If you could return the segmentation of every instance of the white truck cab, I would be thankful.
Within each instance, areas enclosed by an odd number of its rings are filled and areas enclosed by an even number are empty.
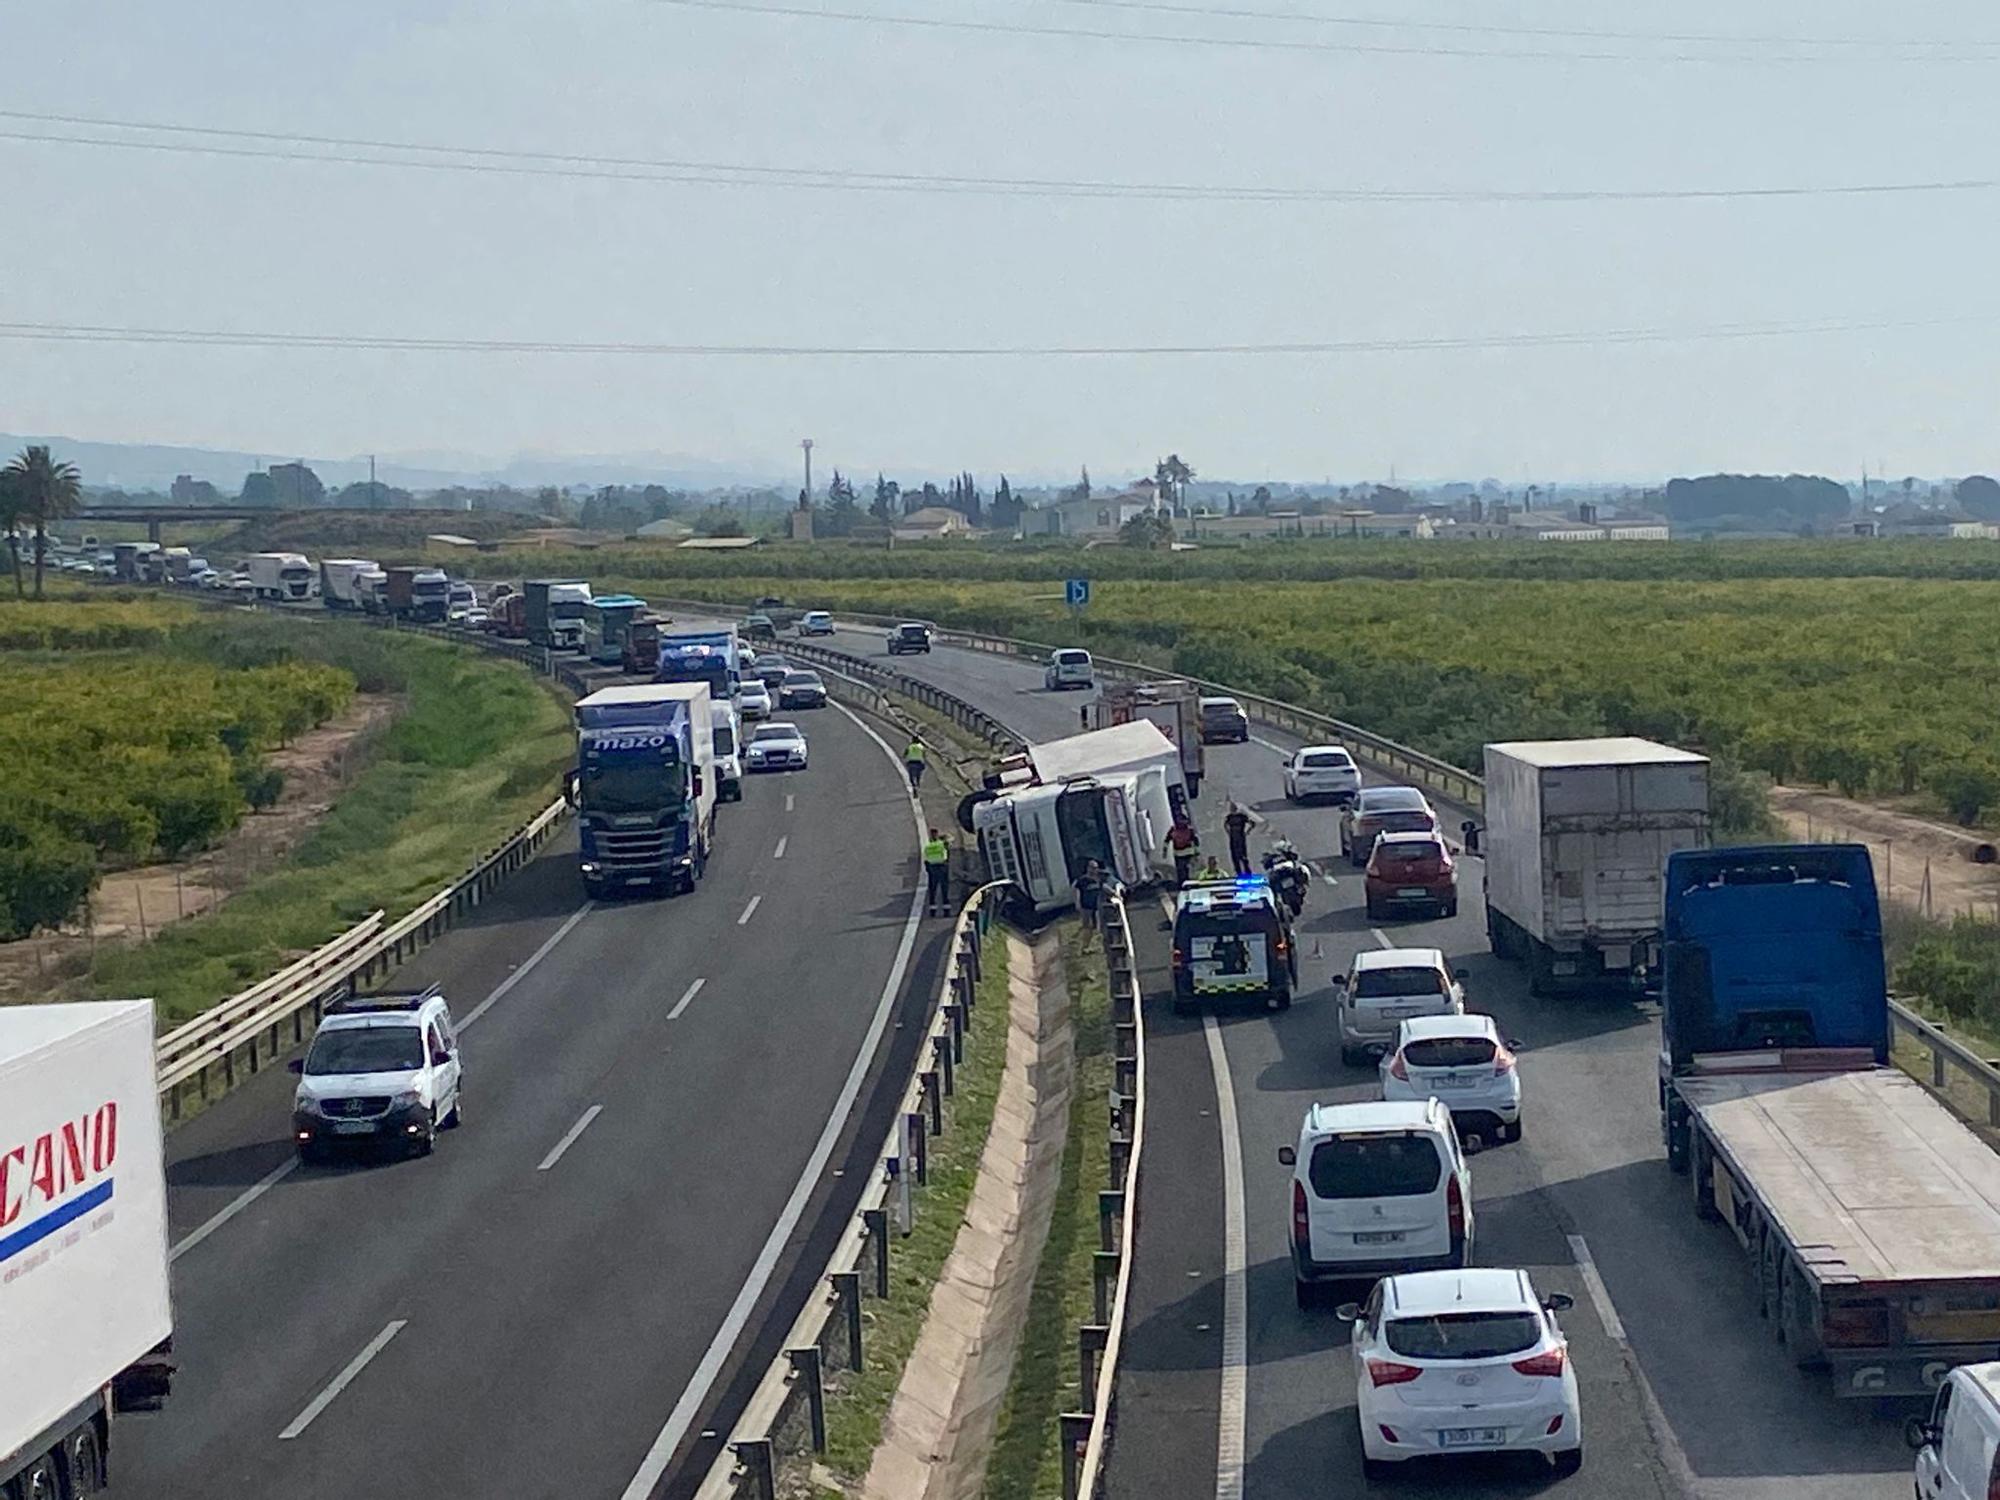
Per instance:
[[[459,1044],[446,1001],[438,986],[420,992],[354,996],[327,1011],[304,1058],[288,1065],[300,1077],[293,1108],[293,1136],[301,1159],[319,1161],[339,1146],[367,1142],[404,1145],[422,1156],[431,1153],[438,1129],[462,1123],[462,1069]]]

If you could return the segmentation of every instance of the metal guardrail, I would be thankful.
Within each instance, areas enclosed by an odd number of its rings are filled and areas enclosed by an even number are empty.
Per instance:
[[[1080,1390],[1088,1404],[1081,1410],[1060,1415],[1065,1500],[1096,1500],[1115,1425],[1117,1377],[1130,1297],[1145,1119],[1146,1090],[1145,1037],[1137,959],[1123,897],[1108,891],[1100,916],[1114,1026],[1114,1069],[1109,1126],[1111,1180],[1117,1185],[1099,1194],[1100,1247],[1096,1257],[1093,1321],[1079,1329]]]
[[[1928,1082],[1932,1091],[1950,1100],[1953,1075],[1960,1075],[1986,1095],[1986,1126],[2000,1130],[2000,1069],[1962,1042],[1946,1033],[1942,1027],[1922,1016],[1901,1001],[1890,1000],[1891,1037],[1909,1037],[1928,1051],[1930,1064]]]
[[[696,1500],[776,1500],[783,1464],[826,1449],[827,1376],[861,1367],[866,1356],[866,1301],[888,1297],[894,1238],[891,1206],[903,1183],[922,1185],[927,1175],[927,1142],[946,1128],[944,1101],[954,1095],[956,1070],[964,1057],[965,1035],[984,961],[984,942],[1002,886],[996,883],[974,889],[957,915],[945,970],[917,1060],[878,1158],[882,1165],[841,1237],[815,1290],[752,1394],[729,1439],[696,1491]],[[902,1160],[903,1132],[909,1132],[909,1161]]]

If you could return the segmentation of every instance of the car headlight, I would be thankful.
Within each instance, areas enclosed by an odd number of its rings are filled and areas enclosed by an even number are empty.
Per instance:
[[[320,1102],[317,1097],[304,1090],[300,1090],[295,1095],[294,1108],[295,1112],[311,1115],[317,1115],[321,1113]]]
[[[422,1097],[416,1090],[403,1090],[394,1095],[391,1101],[391,1109],[405,1109],[422,1107],[425,1102]]]

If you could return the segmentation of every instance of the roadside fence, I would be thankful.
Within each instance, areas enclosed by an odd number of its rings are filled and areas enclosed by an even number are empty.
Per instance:
[[[972,892],[957,915],[943,978],[912,1072],[878,1156],[880,1167],[845,1229],[824,1272],[696,1492],[696,1500],[772,1500],[799,1487],[782,1479],[788,1466],[825,1452],[827,1385],[829,1376],[861,1369],[867,1358],[865,1304],[889,1296],[893,1247],[924,1200],[915,1190],[927,1182],[928,1143],[950,1127],[946,1102],[954,1095],[957,1068],[964,1061],[966,1033],[1003,885],[987,883]]]

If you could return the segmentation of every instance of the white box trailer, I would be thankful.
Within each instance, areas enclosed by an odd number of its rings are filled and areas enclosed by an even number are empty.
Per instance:
[[[310,597],[315,576],[309,560],[301,554],[280,552],[264,552],[251,555],[246,561],[245,567],[256,598],[274,601],[304,601]]]
[[[150,1000],[0,1007],[0,1494],[75,1494],[82,1476],[102,1482],[114,1410],[158,1406],[170,1369],[162,1352],[171,1332],[165,1179],[156,1085],[153,1008]],[[96,1477],[73,1472],[95,1465]]]
[[[321,595],[323,606],[331,610],[359,610],[364,606],[359,587],[362,577],[373,574],[386,575],[374,560],[355,558],[328,558],[320,563]]]
[[[1708,761],[1703,756],[1630,736],[1592,739],[1488,744],[1484,753],[1484,832],[1488,935],[1495,954],[1528,962],[1534,994],[1630,983],[1651,966],[1662,922],[1665,864],[1670,853],[1709,845]]]

